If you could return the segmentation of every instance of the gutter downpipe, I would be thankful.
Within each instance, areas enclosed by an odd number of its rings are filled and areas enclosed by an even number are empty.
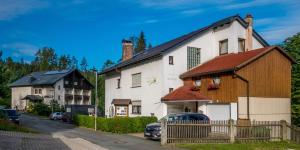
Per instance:
[[[247,102],[247,119],[250,120],[250,113],[249,108],[250,110],[249,105],[250,105],[249,92],[249,81],[243,77],[239,75],[236,73],[236,69],[235,68],[233,74],[234,72],[234,78],[236,78],[236,77],[240,79],[245,82],[247,86],[246,87]]]

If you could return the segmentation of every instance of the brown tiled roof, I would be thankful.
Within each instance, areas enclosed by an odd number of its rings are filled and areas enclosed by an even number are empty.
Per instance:
[[[293,62],[294,62],[293,58],[292,58],[285,52],[279,47],[273,46],[269,46],[271,47],[266,47],[241,53],[233,53],[219,56],[209,61],[184,73],[179,77],[184,78],[199,76],[217,73],[227,72],[235,70],[237,70],[242,67],[250,63],[264,55],[272,50],[277,49],[289,59]]]
[[[110,104],[119,105],[128,105],[132,102],[131,101],[130,99],[113,99],[112,103]]]
[[[160,99],[163,101],[173,101],[190,100],[208,100],[209,98],[201,94],[200,91],[197,91],[193,90],[193,87],[185,85],[178,88],[165,96]]]

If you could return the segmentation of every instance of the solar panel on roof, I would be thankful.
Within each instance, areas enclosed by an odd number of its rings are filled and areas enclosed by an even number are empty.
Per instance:
[[[63,74],[68,72],[70,70],[63,70],[57,71],[58,70],[54,71],[49,71],[43,74],[48,75],[59,74]]]

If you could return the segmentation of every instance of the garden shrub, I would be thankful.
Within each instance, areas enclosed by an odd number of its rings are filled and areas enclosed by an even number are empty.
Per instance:
[[[157,122],[157,118],[155,117],[121,117],[107,118],[103,118],[99,117],[98,119],[97,117],[97,129],[105,132],[120,133],[132,133],[143,132],[146,125],[150,123]],[[79,126],[81,126],[89,128],[94,128],[94,117],[90,116],[82,115],[75,115],[74,119],[74,123]]]
[[[51,109],[49,105],[42,103],[32,103],[29,105],[28,112],[32,113],[36,115],[45,116],[49,116],[51,113]]]

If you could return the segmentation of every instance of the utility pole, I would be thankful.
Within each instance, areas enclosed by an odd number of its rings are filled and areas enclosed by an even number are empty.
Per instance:
[[[96,82],[95,80],[96,84],[95,82],[95,89],[96,87],[95,92],[95,116],[94,114],[95,118],[95,132],[97,129],[97,116],[98,102],[98,83],[97,79],[98,81],[98,76],[97,69],[95,69],[95,74],[96,78],[95,76]]]

